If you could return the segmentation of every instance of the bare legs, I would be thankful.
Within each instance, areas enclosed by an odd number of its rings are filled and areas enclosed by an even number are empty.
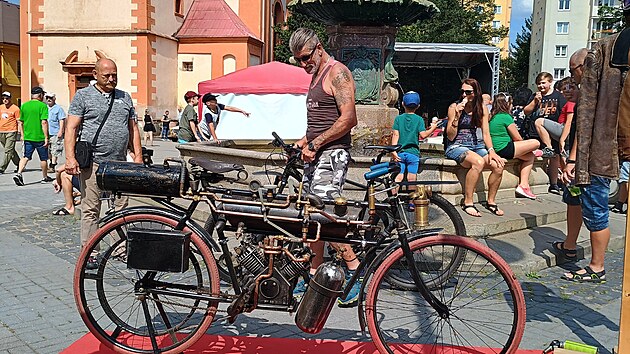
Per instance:
[[[488,166],[491,170],[491,173],[488,179],[488,193],[487,200],[488,204],[496,204],[495,200],[500,184],[502,178],[503,168],[495,163],[490,163],[488,154],[483,158],[474,152],[472,151],[468,151],[464,160],[461,164],[463,167],[468,169],[466,176],[464,188],[464,205],[473,205],[473,195],[480,175],[484,168]],[[470,216],[479,216],[482,215],[471,208],[465,210]],[[503,215],[503,211],[498,210],[497,215]]]
[[[520,186],[524,188],[528,189],[530,188],[529,181],[529,177],[531,173],[535,159],[535,155],[531,152],[539,148],[539,142],[534,139],[529,139],[522,141],[514,141],[514,151],[515,149],[514,157],[519,159],[522,161],[520,175]]]

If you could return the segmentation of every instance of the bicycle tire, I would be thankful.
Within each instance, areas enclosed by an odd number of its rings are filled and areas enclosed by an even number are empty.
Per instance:
[[[186,228],[184,232],[191,232],[189,259],[191,267],[185,273],[165,273],[151,272],[160,283],[160,289],[175,290],[170,294],[156,294],[135,280],[150,272],[130,269],[126,265],[126,231],[132,226],[149,227],[159,229],[173,230],[178,223],[174,218],[149,213],[116,216],[100,227],[83,248],[75,267],[73,290],[76,304],[82,319],[90,331],[102,344],[118,353],[163,353],[168,354],[181,353],[204,335],[213,320],[217,310],[218,302],[183,297],[187,295],[206,294],[219,295],[219,276],[214,257],[208,245],[200,235]],[[87,263],[94,251],[99,252],[97,269],[87,269]]]
[[[443,349],[451,353],[471,353],[470,348],[481,349],[510,354],[517,350],[523,335],[526,317],[526,308],[521,286],[507,263],[491,249],[471,239],[454,236],[439,235],[412,240],[409,244],[411,250],[427,249],[460,248],[466,250],[466,258],[455,273],[453,282],[430,290],[449,310],[448,318],[441,318],[419,293],[392,287],[386,277],[391,267],[405,257],[401,247],[394,251],[379,264],[369,281],[365,303],[365,311],[369,332],[380,353],[408,352],[441,353]],[[423,279],[427,276],[421,273]]]
[[[439,227],[444,229],[439,233],[467,237],[465,224],[460,214],[453,205],[439,194],[432,194],[430,198],[429,213],[429,223],[428,228],[434,228]],[[452,257],[446,264],[434,262],[430,265],[426,260],[426,256],[419,254],[414,254],[414,258],[420,257],[420,263],[424,265],[429,265],[430,269],[441,268],[442,272],[434,274],[434,278],[425,280],[426,285],[430,288],[435,288],[446,282],[459,266],[462,262],[465,256],[465,250],[455,249]],[[391,284],[402,289],[415,291],[416,287],[409,275],[403,270],[401,275],[394,272],[388,274],[387,281]],[[401,263],[400,268],[405,269],[405,265]],[[420,231],[424,227],[413,228]]]

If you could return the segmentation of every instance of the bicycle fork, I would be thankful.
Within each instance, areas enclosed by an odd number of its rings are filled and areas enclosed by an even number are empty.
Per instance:
[[[448,307],[443,303],[434,295],[430,291],[424,282],[421,278],[414,259],[413,254],[409,246],[409,243],[406,237],[400,237],[400,243],[406,260],[409,265],[412,278],[419,292],[422,296],[437,312],[440,317],[444,319],[449,318],[450,314]]]

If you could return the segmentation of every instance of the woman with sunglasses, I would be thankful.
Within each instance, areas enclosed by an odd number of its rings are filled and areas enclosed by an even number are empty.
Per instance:
[[[471,216],[480,218],[481,214],[474,204],[473,195],[480,175],[484,168],[491,168],[491,173],[488,179],[488,193],[486,207],[489,211],[498,216],[503,216],[504,212],[497,206],[495,199],[502,177],[504,162],[502,158],[495,152],[489,130],[489,113],[487,108],[483,103],[481,88],[476,79],[468,78],[462,81],[461,88],[461,100],[451,104],[448,110],[448,121],[446,129],[445,156],[449,159],[455,160],[458,164],[467,169],[464,188],[464,198],[462,202],[462,210]]]
[[[532,199],[536,199],[536,195],[531,192],[529,182],[529,177],[532,170],[535,158],[533,151],[539,148],[540,144],[538,140],[534,139],[523,140],[514,121],[514,118],[509,114],[512,110],[512,101],[510,95],[503,93],[498,93],[494,99],[494,103],[489,124],[489,128],[493,146],[496,150],[499,156],[506,159],[518,159],[522,161],[520,172],[520,182],[515,191],[516,195]]]

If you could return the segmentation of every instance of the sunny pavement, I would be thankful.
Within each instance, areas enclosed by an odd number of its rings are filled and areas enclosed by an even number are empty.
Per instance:
[[[79,249],[79,232],[80,224],[78,215],[65,217],[53,216],[52,212],[64,204],[62,196],[53,193],[51,184],[40,184],[41,174],[32,161],[24,177],[27,186],[15,187],[11,172],[0,176],[0,210],[3,214],[0,225],[0,353],[57,353],[88,332],[75,307],[72,291],[72,272]],[[554,339],[578,341],[598,346],[601,353],[609,353],[617,343],[619,321],[623,250],[618,242],[607,254],[607,283],[599,285],[571,283],[560,279],[563,269],[557,266],[546,268],[546,263],[534,262],[520,278],[527,303],[527,325],[521,347],[525,349],[542,349]],[[210,328],[209,333],[260,336],[341,339],[365,341],[370,339],[360,333],[355,309],[334,308],[326,327],[320,334],[313,336],[302,333],[295,325],[292,314],[261,311],[239,316],[234,324],[216,323]],[[175,143],[156,141],[154,161],[160,162],[165,156],[178,156]],[[486,240],[491,247],[500,249],[510,243],[510,233]],[[617,216],[612,221],[616,233],[622,232],[624,219]],[[557,234],[563,230],[563,223],[554,223],[544,227],[558,229],[546,231]],[[516,265],[526,251],[514,249],[520,255],[511,261]],[[577,265],[586,265],[588,261],[582,260]],[[528,235],[534,235],[536,231],[528,230]]]

